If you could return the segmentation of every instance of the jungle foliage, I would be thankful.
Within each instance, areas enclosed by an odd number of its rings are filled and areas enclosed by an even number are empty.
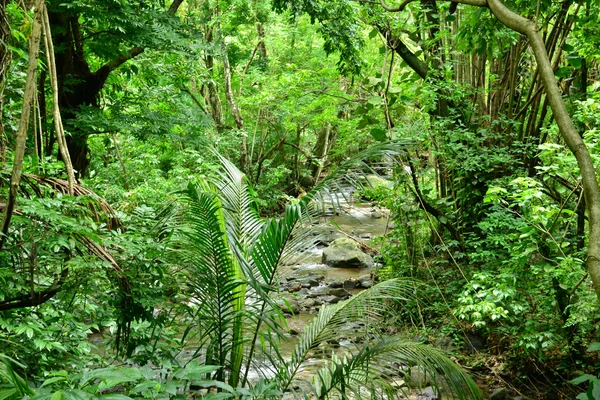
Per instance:
[[[222,398],[277,398],[290,391],[323,398],[357,396],[361,387],[379,394],[399,395],[390,384],[390,358],[407,365],[418,364],[437,377],[438,386],[466,399],[480,396],[472,380],[434,345],[451,342],[444,350],[481,382],[505,382],[528,396],[594,399],[600,389],[598,367],[600,268],[599,192],[595,170],[600,152],[600,5],[597,0],[502,2],[498,0],[439,1],[271,0],[143,0],[0,0],[0,208],[3,214],[0,247],[0,398],[185,398],[187,392]],[[322,308],[289,357],[278,351],[287,332],[278,293],[278,267],[312,245],[312,223],[324,195],[333,198],[342,177],[360,165],[366,173],[381,172],[391,185],[371,185],[357,174],[347,177],[363,198],[391,210],[386,234],[368,244],[378,250],[378,284],[340,304]],[[356,317],[419,337],[419,343],[369,327],[370,341],[352,354],[334,355],[308,386],[294,380],[309,351],[325,346],[341,322]],[[262,379],[249,381],[249,370],[263,370]]]

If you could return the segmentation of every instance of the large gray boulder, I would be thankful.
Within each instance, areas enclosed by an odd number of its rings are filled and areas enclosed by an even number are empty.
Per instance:
[[[322,263],[332,267],[345,268],[361,268],[370,267],[373,265],[373,261],[371,257],[363,252],[355,241],[351,239],[343,237],[335,240],[323,252],[322,259]]]

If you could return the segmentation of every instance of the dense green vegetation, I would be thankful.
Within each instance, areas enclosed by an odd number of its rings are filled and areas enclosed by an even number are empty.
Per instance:
[[[600,399],[600,196],[595,169],[600,161],[600,3],[595,0],[568,1],[476,0],[461,1],[273,0],[137,1],[115,0],[0,0],[0,321],[0,399],[165,398],[277,398],[294,395],[320,398],[399,397],[397,378],[415,368],[428,374],[434,389],[466,399],[486,397],[490,388],[505,387],[526,397]],[[339,303],[321,307],[289,351],[286,317],[292,307],[280,291],[281,265],[290,265],[319,240],[317,223],[326,211],[345,212],[335,197],[351,184],[362,201],[390,210],[385,235],[359,244],[376,254],[375,285]],[[360,324],[362,335],[351,352],[333,351],[330,346],[350,320]],[[301,374],[308,358],[319,352],[326,360],[308,377]]]

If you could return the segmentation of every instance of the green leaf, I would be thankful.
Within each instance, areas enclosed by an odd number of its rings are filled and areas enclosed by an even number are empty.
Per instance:
[[[56,377],[50,378],[45,380],[41,386],[42,387],[53,384],[53,383],[65,381],[68,380],[64,377],[62,376],[58,376]]]
[[[0,390],[0,400],[8,399],[13,397],[17,392],[18,391],[14,388],[10,389]]]
[[[561,67],[555,72],[555,76],[561,78],[567,77],[570,76],[570,69],[566,67]]]
[[[580,376],[569,381],[571,383],[576,385],[581,383],[596,379],[598,379],[594,376],[589,374],[584,374]]]
[[[568,56],[567,59],[568,63],[573,67],[578,69],[582,67],[583,62],[581,57],[577,56]]]
[[[370,130],[370,134],[378,141],[383,142],[387,140],[387,134],[386,130],[379,128],[374,128]]]
[[[590,345],[587,350],[588,352],[595,351],[600,351],[600,342],[595,342]]]
[[[366,101],[370,104],[375,105],[379,105],[381,104],[383,100],[382,97],[378,96],[372,96]]]

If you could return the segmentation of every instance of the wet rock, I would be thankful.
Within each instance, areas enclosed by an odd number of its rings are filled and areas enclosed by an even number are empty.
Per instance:
[[[363,275],[358,278],[358,279],[361,288],[363,288],[367,289],[373,286],[373,282],[370,275]]]
[[[303,308],[309,309],[315,306],[316,305],[316,301],[313,299],[307,299],[300,302],[300,306]]]
[[[356,289],[360,282],[351,278],[348,279],[343,282],[343,288],[346,290],[352,290]]]
[[[327,295],[329,296],[324,296],[321,298],[324,304],[325,303],[334,304],[338,303],[341,299],[341,298],[331,295]]]
[[[325,286],[318,286],[320,287],[313,288],[311,292],[306,295],[307,298],[315,298],[320,296],[327,295],[330,289],[329,287]]]
[[[371,239],[372,236],[371,233],[361,233],[360,236],[361,240],[362,239],[368,240]]]
[[[333,288],[328,291],[328,294],[334,296],[345,299],[346,298],[347,298],[351,295],[343,288]]]
[[[391,381],[390,384],[391,387],[396,389],[400,389],[405,386],[405,381],[402,379],[395,379]]]
[[[302,289],[302,285],[298,283],[294,283],[296,284],[290,285],[287,289],[287,291],[291,293],[298,292]]]
[[[453,339],[450,337],[446,336],[437,340],[435,344],[436,347],[448,353],[452,351],[454,346],[453,345]]]
[[[304,278],[298,279],[298,282],[304,287],[310,288],[311,287],[316,287],[320,285],[320,281],[313,277],[306,277],[308,278]]]
[[[421,391],[417,397],[418,400],[438,400],[440,397],[435,393],[434,389],[430,386],[425,388]]]
[[[329,288],[341,288],[343,287],[343,283],[342,282],[334,281],[332,283],[331,281],[328,285]]]
[[[298,300],[296,297],[288,295],[289,296],[284,296],[280,299],[277,302],[279,306],[284,313],[293,314],[297,314],[300,310],[300,308]]]
[[[472,334],[468,334],[465,340],[465,347],[469,352],[474,353],[484,349],[485,347],[484,343],[484,339],[478,336]]]
[[[298,335],[300,333],[297,329],[293,328],[290,328],[289,333],[292,335]]]
[[[377,211],[373,211],[372,213],[371,211],[371,218],[375,219],[379,219],[383,217],[383,214],[381,212]]]
[[[361,268],[373,266],[373,261],[370,256],[362,252],[358,245],[354,240],[347,238],[340,238],[333,241],[330,246],[323,251],[322,263],[332,267],[349,268]]]
[[[429,382],[429,378],[425,372],[421,367],[415,367],[417,366],[411,368],[405,376],[405,380],[407,384],[410,388],[423,388],[427,386]]]
[[[505,388],[495,388],[490,394],[489,399],[492,400],[504,400],[507,396],[507,389]]]

